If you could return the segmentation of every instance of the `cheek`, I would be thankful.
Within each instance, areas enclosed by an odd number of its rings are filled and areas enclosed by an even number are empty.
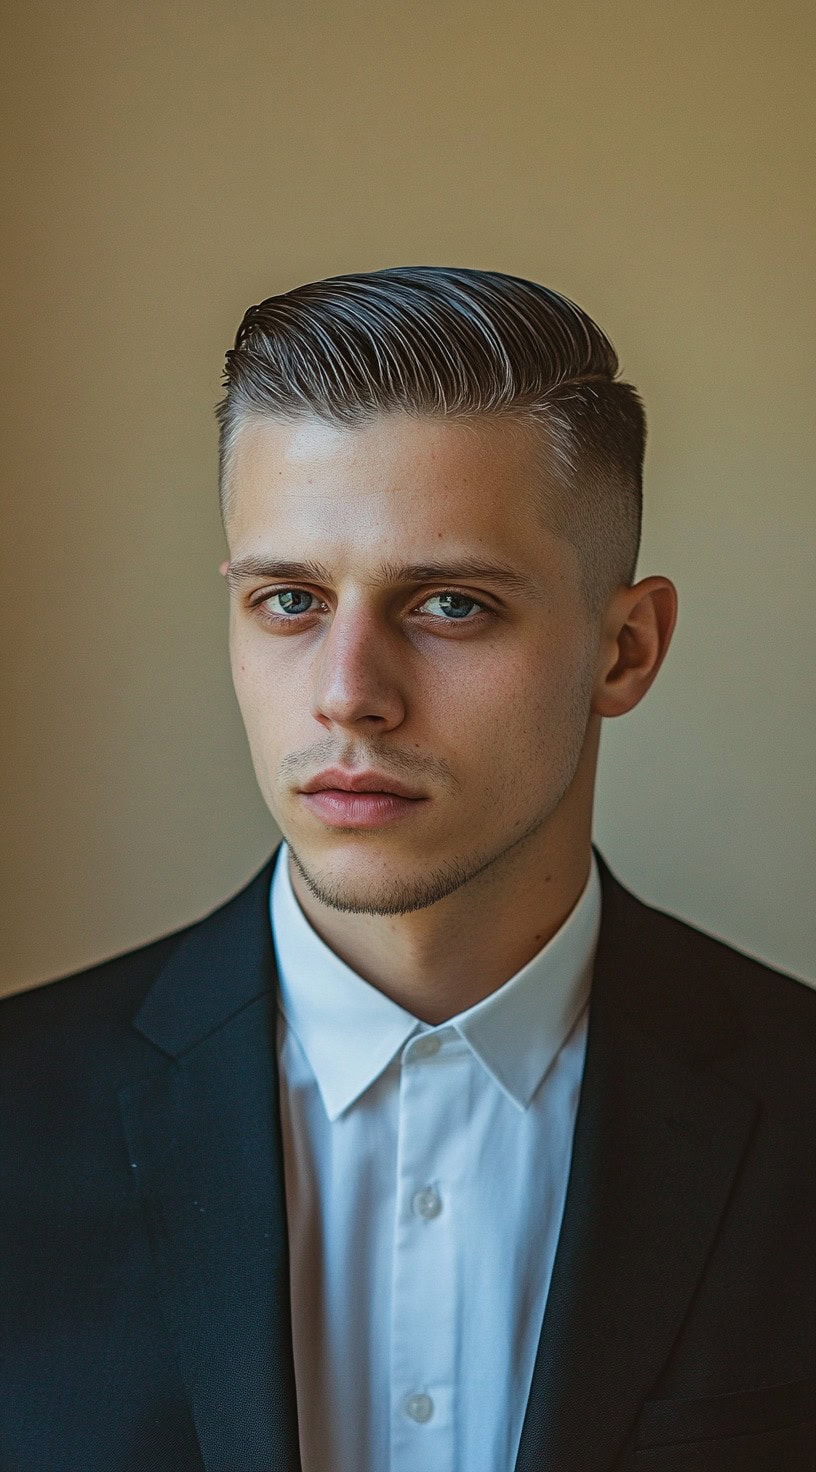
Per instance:
[[[275,687],[269,671],[264,669],[263,647],[241,623],[236,621],[232,625],[230,630],[229,649],[233,681],[236,687],[248,701],[257,701],[265,690]]]
[[[251,651],[242,643],[233,643],[230,650],[233,687],[245,727],[250,737],[259,726],[270,724],[264,718],[275,698],[276,682],[264,676],[256,661],[252,657]]]
[[[563,656],[549,646],[533,651],[515,652],[505,651],[504,656],[494,661],[463,685],[462,693],[472,706],[501,707],[519,726],[536,722],[563,703],[565,684],[569,683],[571,671],[565,666]]]
[[[553,700],[547,696],[549,674],[532,666],[528,659],[514,658],[509,655],[486,663],[480,669],[445,680],[430,695],[426,705],[430,739],[436,739],[449,748],[464,769],[488,770],[496,783],[500,769],[507,773],[527,765],[543,737],[546,741],[554,719]]]
[[[585,649],[573,650],[565,659],[564,644],[559,649],[548,643],[538,650],[536,657],[503,669],[493,689],[504,704],[504,729],[508,735],[514,735],[521,752],[549,753],[557,764],[562,751],[572,752],[576,742],[582,740],[588,718],[592,685],[592,672]]]

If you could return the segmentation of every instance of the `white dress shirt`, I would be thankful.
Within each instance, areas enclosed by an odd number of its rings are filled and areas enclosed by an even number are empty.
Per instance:
[[[291,884],[288,846],[284,840],[272,875],[270,912],[280,985],[278,1048],[291,1272],[294,1359],[303,1472],[510,1472],[515,1463],[562,1217],[585,1051],[592,970],[600,922],[601,888],[595,855],[584,891],[562,927],[523,968],[487,998],[435,1028],[421,1022],[348,967],[320,938],[302,911]]]

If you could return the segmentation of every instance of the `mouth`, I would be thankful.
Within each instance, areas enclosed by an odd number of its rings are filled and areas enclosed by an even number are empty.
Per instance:
[[[427,799],[420,797],[407,797],[387,791],[352,791],[336,788],[325,788],[312,792],[301,792],[300,799],[319,820],[329,827],[368,829],[380,827],[415,813]]]
[[[373,769],[365,770],[357,770],[343,766],[334,766],[323,770],[306,782],[300,791],[308,794],[328,790],[358,794],[387,795],[410,799],[422,798],[423,794],[413,791],[399,780],[384,772],[380,773]]]

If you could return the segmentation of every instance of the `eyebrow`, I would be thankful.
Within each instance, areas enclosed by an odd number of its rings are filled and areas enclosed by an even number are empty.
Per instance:
[[[519,596],[540,599],[544,592],[537,580],[525,575],[506,563],[491,559],[465,558],[452,562],[434,560],[418,563],[403,563],[385,562],[369,581],[374,588],[435,582],[485,580]],[[251,554],[230,563],[225,579],[232,591],[253,578],[269,578],[299,582],[308,581],[329,585],[333,579],[326,565],[314,560],[298,561],[273,559]]]

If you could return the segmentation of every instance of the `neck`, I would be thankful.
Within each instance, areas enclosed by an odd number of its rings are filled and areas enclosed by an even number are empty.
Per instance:
[[[573,910],[588,880],[591,862],[591,807],[580,830],[572,826],[567,843],[558,823],[547,825],[510,849],[445,898],[422,909],[395,916],[350,913],[327,906],[313,894],[289,856],[289,872],[295,896],[312,927],[345,964],[412,1015],[433,1026],[442,1023],[490,995],[526,965],[559,930]]]

